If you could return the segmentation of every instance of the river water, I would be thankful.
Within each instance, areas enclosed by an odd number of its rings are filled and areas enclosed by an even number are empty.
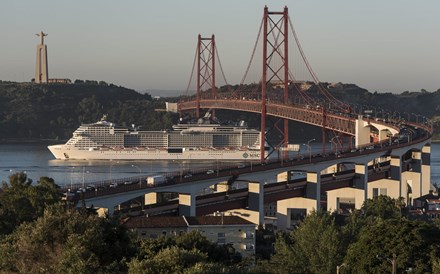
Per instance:
[[[0,181],[8,181],[8,177],[13,173],[20,172],[24,172],[35,182],[41,177],[46,176],[54,179],[57,184],[61,186],[84,182],[85,184],[98,181],[139,176],[139,174],[145,175],[163,173],[196,168],[211,167],[219,163],[207,161],[203,162],[150,161],[97,161],[75,160],[56,160],[47,148],[48,143],[40,142],[38,143],[6,143],[0,144]],[[440,182],[440,144],[433,143],[431,147],[431,182]],[[313,153],[319,152],[319,144],[314,144],[312,149]],[[225,160],[222,164],[228,164]]]

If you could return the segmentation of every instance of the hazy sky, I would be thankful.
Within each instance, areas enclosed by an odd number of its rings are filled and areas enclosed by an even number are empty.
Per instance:
[[[253,48],[265,5],[272,11],[281,11],[286,4],[289,9],[289,13],[309,61],[321,81],[353,83],[372,91],[400,93],[406,90],[417,91],[423,88],[429,91],[440,89],[439,63],[440,49],[440,0],[371,0],[367,1],[333,0],[260,1],[256,0],[158,0],[154,1],[146,0],[1,0],[0,7],[1,44],[0,49],[0,80],[27,81],[34,77],[35,63],[35,48],[39,38],[34,35],[41,30],[49,34],[45,39],[48,49],[50,78],[60,78],[102,80],[141,91],[150,89],[185,90],[191,73],[198,33],[207,38],[215,34],[222,65],[229,83],[239,83],[247,66]],[[261,57],[256,55],[254,66],[261,66]]]

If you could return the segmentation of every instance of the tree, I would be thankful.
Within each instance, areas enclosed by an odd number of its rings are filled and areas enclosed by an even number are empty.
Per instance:
[[[35,210],[29,198],[32,187],[32,180],[28,179],[26,174],[22,172],[23,173],[16,173],[10,176],[9,177],[9,185],[5,182],[2,183],[2,195],[0,195],[0,234],[10,234],[20,223],[27,222],[34,220],[35,216]]]
[[[361,210],[366,218],[377,218],[388,219],[399,218],[401,215],[401,210],[404,205],[402,199],[394,199],[388,196],[383,195],[379,195],[379,196],[366,200],[362,206]]]
[[[32,222],[22,224],[10,235],[2,240],[0,244],[0,269],[6,272],[35,273],[54,273],[58,272],[65,273],[94,273],[98,272],[113,273],[118,273],[127,271],[125,258],[131,258],[134,254],[132,243],[128,234],[124,227],[114,220],[100,218],[94,215],[82,214],[74,209],[67,209],[63,203],[47,206],[43,216]]]
[[[197,263],[201,263],[206,262],[208,258],[206,254],[203,253],[196,249],[191,250],[187,250],[180,248],[176,246],[171,246],[173,247],[168,247],[159,251],[153,258],[144,260],[134,259],[128,263],[129,273],[182,273],[186,269],[192,267]]]
[[[368,223],[364,226],[359,234],[359,240],[349,246],[347,255],[344,260],[350,267],[350,273],[384,273],[390,271],[391,267],[389,260],[396,254],[397,272],[399,273],[407,269],[411,268],[417,273],[432,273],[432,268],[431,258],[433,251],[438,258],[438,251],[440,235],[440,230],[436,227],[423,222],[414,221],[410,221],[406,219],[378,219],[374,222]]]
[[[60,187],[56,184],[52,178],[45,177],[41,177],[36,186],[31,188],[29,198],[37,216],[42,216],[45,208],[49,205],[51,205],[61,201]]]
[[[341,262],[343,258],[345,249],[343,245],[341,229],[335,223],[334,217],[326,212],[320,212],[313,211],[299,226],[299,227],[290,233],[287,238],[278,237],[275,247],[275,254],[272,258],[269,265],[270,269],[265,269],[273,273],[334,273],[337,264]]]

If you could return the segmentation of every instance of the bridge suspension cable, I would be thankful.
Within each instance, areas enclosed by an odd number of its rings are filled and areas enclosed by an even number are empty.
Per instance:
[[[257,36],[252,53],[243,77],[241,80],[240,85],[241,86],[242,86],[246,78],[253,60],[260,37],[262,30],[264,18],[262,18],[261,21],[259,29]]]
[[[192,68],[190,76],[186,90],[185,95],[188,96],[189,96],[189,90],[192,80],[195,68],[197,57],[197,51],[198,53],[197,47],[195,51],[194,58]]]
[[[215,53],[219,64],[219,68],[220,68],[223,79],[228,87],[229,85],[229,84],[227,80],[226,79],[224,71],[219,57],[217,46],[215,44],[214,50],[215,48]]]
[[[303,50],[300,42],[290,17],[288,19],[292,33],[294,37],[296,43],[301,56],[309,72],[318,88],[321,92],[329,101],[334,103],[336,107],[343,111],[344,112],[346,112],[351,109],[350,106],[336,98],[324,88],[322,86],[318,78],[312,68]]]

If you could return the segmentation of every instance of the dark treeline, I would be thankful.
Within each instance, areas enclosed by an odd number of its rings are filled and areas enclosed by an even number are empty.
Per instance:
[[[260,227],[256,234],[256,256],[251,258],[243,258],[229,245],[216,245],[195,231],[171,238],[139,239],[123,225],[121,217],[113,216],[101,219],[92,210],[84,208],[76,209],[61,199],[59,188],[52,179],[43,176],[35,184],[23,173],[10,175],[8,183],[4,182],[0,190],[0,273],[184,273],[188,274],[203,273],[335,273],[338,266],[341,273],[390,273],[391,261],[395,261],[396,273],[440,273],[440,223],[436,220],[410,217],[403,201],[381,196],[367,200],[360,210],[354,210],[348,217],[326,212],[312,212],[291,231],[281,231],[275,234]]]
[[[0,82],[0,139],[57,139],[64,140],[70,138],[72,133],[80,124],[95,122],[101,118],[103,114],[108,114],[108,120],[122,126],[130,126],[134,124],[146,130],[159,130],[169,128],[178,121],[178,115],[164,112],[158,112],[154,109],[164,109],[164,99],[155,100],[148,94],[141,94],[133,90],[100,81],[86,81],[76,80],[74,84],[67,84],[39,85],[27,83]],[[355,112],[369,110],[382,117],[391,117],[420,122],[424,120],[423,116],[427,117],[434,123],[436,138],[440,130],[440,90],[433,92],[422,90],[418,92],[411,92],[407,91],[401,94],[369,92],[352,84],[331,84],[323,83],[334,96],[342,101],[350,103]],[[260,128],[260,118],[259,114],[217,110],[218,116],[223,120],[246,120],[252,128]],[[319,128],[291,122],[289,133],[292,142],[303,139],[307,135],[320,136]],[[240,90],[240,98],[258,97],[258,85],[248,85],[244,86],[227,86],[219,88],[219,96],[228,96],[231,90]],[[307,92],[312,96],[319,97],[318,89],[313,85]],[[272,96],[281,90],[269,90],[268,97]],[[166,98],[170,101],[177,101],[177,98]],[[274,125],[269,122],[268,127]],[[300,96],[296,97],[301,100]]]
[[[73,131],[83,123],[92,123],[98,121],[104,114],[108,114],[108,120],[122,126],[129,126],[133,124],[147,130],[160,130],[169,127],[177,121],[177,116],[164,112],[156,112],[155,108],[164,108],[163,102],[153,100],[149,94],[141,94],[133,90],[103,83],[96,83],[90,81],[85,83],[44,85],[9,83],[0,83],[0,138],[7,138],[18,139],[22,138],[33,139],[67,139],[71,137]]]

